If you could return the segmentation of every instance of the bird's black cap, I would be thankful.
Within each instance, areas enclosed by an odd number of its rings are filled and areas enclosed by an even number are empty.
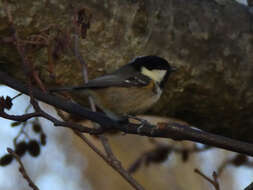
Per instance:
[[[134,67],[136,69],[139,71],[140,71],[142,67],[145,67],[150,70],[155,70],[153,69],[162,70],[167,70],[166,74],[163,79],[160,83],[160,87],[163,88],[165,85],[166,81],[167,81],[170,74],[171,73],[176,71],[177,69],[174,67],[170,66],[170,65],[167,60],[158,56],[152,55],[148,55],[150,56],[146,56],[138,57],[131,62],[130,62]]]
[[[162,70],[166,70],[170,71],[174,70],[167,61],[163,58],[157,56],[151,55],[150,56],[146,56],[138,57],[131,62],[130,64],[132,64],[136,69],[140,70],[142,68],[140,67],[145,67],[150,70],[157,69]]]

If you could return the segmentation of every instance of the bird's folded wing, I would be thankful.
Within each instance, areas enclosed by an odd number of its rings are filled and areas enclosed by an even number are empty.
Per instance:
[[[89,81],[89,82],[83,85],[79,86],[65,87],[53,88],[48,91],[53,92],[68,91],[77,90],[94,89],[98,88],[115,87],[124,87],[143,86],[147,86],[150,81],[151,80],[147,77],[142,75],[134,76],[130,76],[123,78],[121,77],[123,76],[113,75],[105,75],[107,76],[102,76]]]
[[[122,87],[142,86],[143,86],[147,85],[150,81],[150,79],[145,76],[141,75],[137,76],[131,76],[123,78],[123,77],[116,75],[105,75],[107,76],[102,76],[89,81],[89,82],[83,85],[84,86],[75,87],[75,89],[79,89],[94,88],[102,88],[115,86]]]

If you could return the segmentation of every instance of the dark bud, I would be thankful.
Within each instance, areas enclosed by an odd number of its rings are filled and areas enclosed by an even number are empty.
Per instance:
[[[238,166],[240,166],[248,161],[248,157],[247,156],[242,154],[238,154],[238,155],[234,157],[232,161],[231,161],[233,165]]]
[[[31,140],[27,145],[28,152],[29,152],[31,156],[36,157],[40,154],[40,148],[39,143],[35,140]]]
[[[77,17],[77,24],[79,24],[79,25],[84,21],[85,15],[85,9],[80,9],[82,10],[79,10],[77,14],[78,14]]]
[[[12,107],[13,103],[12,105],[12,100],[8,95],[5,99],[2,95],[2,97],[0,97],[0,105],[2,106],[0,106],[2,110],[4,109],[8,109],[8,110]]]
[[[46,145],[46,136],[43,132],[40,136],[40,141],[43,146]]]
[[[133,173],[137,171],[143,163],[147,166],[152,163],[160,163],[166,160],[168,156],[171,151],[170,147],[160,145],[162,146],[158,146],[154,149],[145,153],[138,158],[128,169],[129,174],[130,173]]]
[[[41,127],[38,123],[34,123],[32,127],[34,132],[36,133],[40,133],[41,131]]]
[[[9,110],[10,108],[11,110],[11,108],[13,104],[12,105],[12,101],[11,97],[7,96],[5,99],[5,108]]]
[[[13,122],[11,123],[11,127],[15,127],[20,125],[22,122],[16,121],[18,122]]]
[[[25,141],[21,141],[23,142],[18,143],[15,148],[15,153],[21,157],[24,155],[27,150],[27,143]]]
[[[90,23],[85,24],[87,23],[85,23],[81,25],[81,35],[82,39],[85,39],[87,35],[87,30],[89,29],[90,25]]]
[[[0,158],[0,166],[5,166],[10,164],[13,159],[13,156],[11,154],[8,154],[4,155],[4,156]]]
[[[13,105],[12,100],[8,95],[5,100],[6,104],[6,108],[9,110],[12,106]]]
[[[87,32],[90,27],[90,23],[92,15],[91,14],[88,10],[84,9],[82,9],[78,11],[77,16],[77,25],[81,27],[81,35],[82,39],[85,39],[87,34]]]
[[[128,172],[131,174],[136,172],[140,167],[143,161],[143,157],[142,157],[138,159],[128,168]]]
[[[170,148],[169,148],[165,146],[158,146],[157,148],[152,151],[147,153],[146,156],[145,164],[148,165],[151,163],[160,163],[166,160],[168,156],[168,155],[170,152]]]

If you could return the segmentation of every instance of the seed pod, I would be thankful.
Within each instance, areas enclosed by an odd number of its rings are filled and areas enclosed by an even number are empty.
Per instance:
[[[40,148],[39,143],[35,140],[31,140],[27,145],[28,149],[28,153],[29,152],[31,156],[36,157],[40,154]]]
[[[40,136],[40,141],[43,146],[46,145],[46,136],[43,132]]]
[[[4,156],[0,158],[0,166],[5,166],[10,164],[13,159],[13,156],[11,154],[8,154],[4,155]]]
[[[13,122],[11,123],[11,127],[15,127],[20,125],[22,122],[16,121],[18,122]]]
[[[15,148],[15,153],[21,157],[24,155],[27,150],[27,143],[24,141],[22,141],[18,143]]]
[[[41,127],[38,123],[34,123],[32,127],[34,132],[36,133],[40,133],[41,131]]]
[[[248,157],[247,156],[242,154],[239,154],[235,156],[231,162],[236,166],[237,166],[237,167],[242,165],[246,163],[247,163],[248,159]]]

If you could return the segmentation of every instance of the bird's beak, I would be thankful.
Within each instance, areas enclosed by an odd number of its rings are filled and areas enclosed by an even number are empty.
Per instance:
[[[171,72],[173,72],[177,71],[177,68],[175,67],[171,67]]]

